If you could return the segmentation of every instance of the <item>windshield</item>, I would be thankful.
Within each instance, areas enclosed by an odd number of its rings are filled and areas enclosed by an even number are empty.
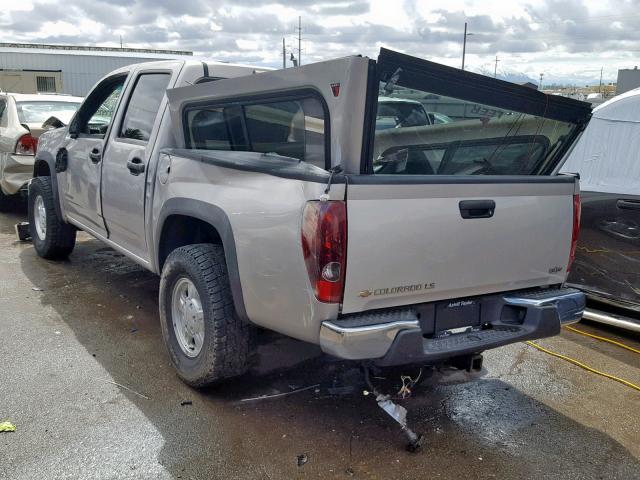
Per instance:
[[[20,123],[33,124],[42,124],[48,119],[53,116],[57,118],[65,124],[68,124],[77,109],[81,103],[70,102],[40,101],[26,101],[24,102],[16,102],[17,111]]]
[[[570,137],[575,127],[573,123],[563,122],[440,95],[429,92],[381,82],[379,86],[379,104],[376,122],[373,159],[373,172],[379,174],[430,175],[527,175],[538,174],[547,166],[547,162]]]

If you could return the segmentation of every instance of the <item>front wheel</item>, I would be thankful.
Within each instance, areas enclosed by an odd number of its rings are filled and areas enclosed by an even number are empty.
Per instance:
[[[74,249],[76,238],[76,228],[62,221],[57,214],[50,177],[37,177],[32,180],[29,190],[28,210],[29,228],[35,250],[39,256],[49,259],[55,259],[66,258]]]
[[[182,380],[193,387],[203,387],[225,379],[243,374],[248,369],[252,327],[237,316],[234,306],[223,249],[220,245],[206,244],[195,244],[178,248],[169,255],[162,270],[159,300],[162,334],[173,364]]]

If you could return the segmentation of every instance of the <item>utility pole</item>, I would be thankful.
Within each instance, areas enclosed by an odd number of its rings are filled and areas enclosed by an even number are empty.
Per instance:
[[[544,75],[544,73],[540,73],[539,88],[540,92],[542,89],[542,83]]]
[[[286,67],[286,51],[285,42],[285,38],[283,38],[282,41],[282,53],[283,69],[287,68]]]
[[[497,70],[498,62],[500,61],[497,55],[496,55],[495,59],[494,74],[494,78],[498,77],[497,76]]]
[[[464,27],[463,45],[462,64],[461,68],[464,72],[465,66],[465,59],[466,49],[467,29],[467,22],[465,22]]]
[[[299,16],[298,34],[298,65],[302,66],[301,57],[301,37],[302,33],[301,20],[301,16]]]
[[[464,27],[463,49],[462,60],[462,70],[466,69],[465,68],[465,64],[466,46],[467,37],[473,35],[473,33],[467,33],[467,22],[465,22]]]
[[[605,67],[602,67],[601,70],[599,86],[599,94],[602,95],[602,86],[603,68]]]
[[[123,48],[122,35],[120,35],[120,46],[121,50]]]

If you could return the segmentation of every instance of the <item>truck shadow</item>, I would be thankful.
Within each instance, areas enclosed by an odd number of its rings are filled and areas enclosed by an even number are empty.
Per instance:
[[[214,388],[198,391],[185,386],[175,375],[163,345],[157,313],[158,278],[97,241],[82,236],[68,261],[56,263],[39,259],[31,247],[20,252],[21,268],[34,285],[42,288],[41,303],[52,307],[73,331],[77,339],[114,380],[150,398],[146,399],[124,389],[121,393],[141,411],[165,439],[157,460],[176,478],[299,478],[304,475],[338,479],[354,475],[367,478],[428,478],[435,476],[455,478],[544,478],[631,478],[640,468],[640,460],[609,435],[573,420],[496,377],[466,382],[465,374],[437,372],[428,378],[405,404],[414,430],[425,433],[427,445],[423,452],[411,455],[404,451],[404,439],[397,426],[379,409],[371,395],[364,397],[357,364],[328,359],[316,347],[266,332],[260,332],[255,366],[249,374]],[[274,399],[244,402],[240,400],[318,384],[313,389]]]
[[[589,350],[608,357],[618,362],[622,362],[631,367],[638,367],[639,363],[636,355],[625,350],[620,347],[595,339],[587,337],[571,331],[566,331],[562,334],[564,339]],[[583,320],[571,326],[581,331],[617,341],[636,349],[640,349],[640,334],[626,330],[598,323]],[[585,358],[586,363],[591,364],[593,363],[590,358]]]

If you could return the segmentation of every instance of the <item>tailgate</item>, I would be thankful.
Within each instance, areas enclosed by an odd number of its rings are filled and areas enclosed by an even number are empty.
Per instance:
[[[479,295],[561,283],[565,280],[572,242],[574,198],[579,183],[571,176],[552,176],[590,118],[589,104],[565,98],[550,96],[530,88],[441,65],[382,48],[376,67],[376,78],[368,92],[368,121],[360,175],[349,176],[347,187],[347,210],[348,238],[343,313]]]
[[[345,313],[505,291],[537,286],[562,283],[565,278],[572,235],[573,195],[577,188],[577,181],[572,177],[450,177],[412,178],[389,175],[363,176],[350,177],[347,194],[348,236],[346,277],[342,312]]]

